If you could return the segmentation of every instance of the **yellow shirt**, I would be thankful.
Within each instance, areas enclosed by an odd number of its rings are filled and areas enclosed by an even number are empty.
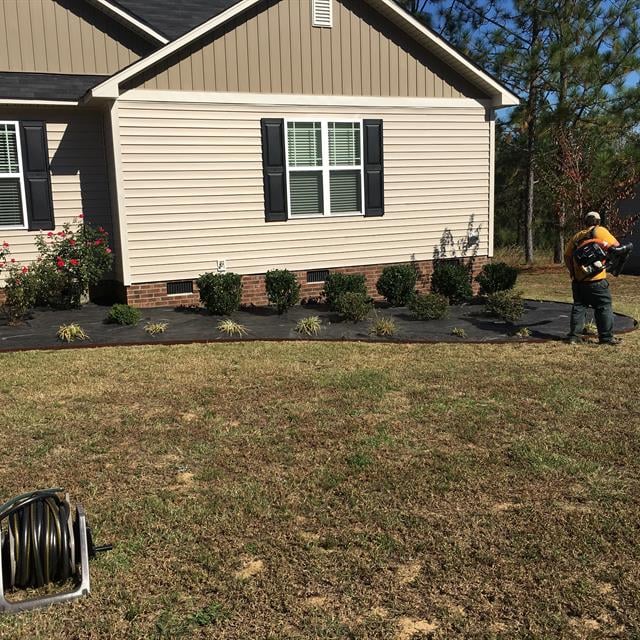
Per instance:
[[[571,275],[571,277],[579,282],[593,282],[605,279],[607,274],[605,270],[593,276],[589,276],[582,271],[573,256],[575,249],[585,240],[589,239],[591,232],[594,227],[590,227],[575,234],[566,247],[565,256],[565,263]],[[593,238],[607,243],[611,246],[618,246],[620,242],[604,227],[599,225],[595,227]]]

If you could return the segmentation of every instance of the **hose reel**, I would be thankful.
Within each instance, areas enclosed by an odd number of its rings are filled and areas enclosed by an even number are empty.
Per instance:
[[[23,494],[0,506],[0,613],[14,613],[72,600],[90,593],[89,561],[99,552],[111,550],[110,544],[98,548],[94,545],[83,507],[77,503],[74,520],[68,494],[62,497],[63,489],[48,489]],[[67,591],[15,601],[6,599],[5,590],[11,591],[45,587],[49,585],[62,583],[72,579],[75,585]]]

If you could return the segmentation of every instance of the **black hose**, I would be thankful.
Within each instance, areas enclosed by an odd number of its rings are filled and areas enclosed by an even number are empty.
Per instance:
[[[24,494],[0,506],[0,528],[3,542],[0,550],[5,588],[36,588],[52,583],[64,581],[73,576],[76,570],[76,558],[79,558],[79,537],[71,517],[71,509],[69,503],[59,496],[60,489],[51,489]]]

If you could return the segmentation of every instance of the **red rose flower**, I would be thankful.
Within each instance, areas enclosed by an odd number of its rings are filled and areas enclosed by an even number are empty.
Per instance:
[[[22,267],[22,270],[21,270],[23,274],[26,274],[29,270],[30,269],[26,266]]]
[[[112,250],[111,249],[107,247],[106,249],[106,253],[109,254],[113,253],[112,252]]]
[[[77,266],[79,263],[80,262],[76,259],[70,259],[69,262],[72,266]]]
[[[79,214],[78,217],[80,219],[84,219],[85,215],[84,217],[84,214]]]
[[[101,226],[99,227],[98,228],[98,232],[103,234],[106,233],[105,229]]]
[[[4,249],[5,248],[8,248],[10,246],[8,242],[4,241],[2,245]]]
[[[11,263],[15,263],[16,262],[15,258],[11,258]]]
[[[47,234],[48,239],[49,238],[52,238],[53,236],[53,232],[49,231]]]
[[[103,242],[102,239],[98,239],[94,241],[94,245],[96,246],[100,246]]]
[[[70,246],[74,246],[76,245],[76,241],[73,239],[69,239],[69,241],[68,241],[70,245]]]
[[[66,263],[65,262],[62,258],[58,257],[56,263],[58,268],[60,269],[64,267]]]

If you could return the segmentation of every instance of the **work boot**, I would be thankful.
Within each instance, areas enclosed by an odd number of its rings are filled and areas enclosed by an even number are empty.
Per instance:
[[[606,345],[614,346],[619,345],[622,341],[620,338],[616,337],[612,337],[612,338],[605,340],[600,340],[599,344]]]
[[[569,335],[567,342],[572,345],[576,345],[583,344],[583,339],[581,336],[571,335],[570,337]]]

